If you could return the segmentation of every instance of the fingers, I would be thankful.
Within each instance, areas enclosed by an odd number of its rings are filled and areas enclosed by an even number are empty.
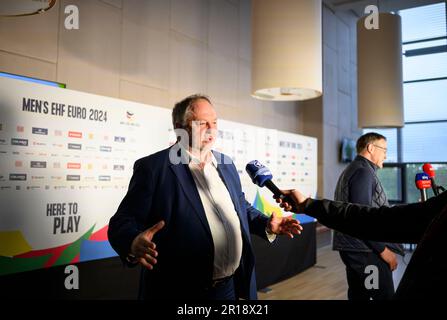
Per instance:
[[[151,240],[154,235],[165,226],[165,222],[162,220],[150,228],[146,230],[145,234],[148,236],[149,240]]]
[[[139,260],[138,260],[140,264],[144,266],[146,268],[150,270],[153,270],[154,267],[153,264],[150,263],[145,260],[145,258],[139,258]]]
[[[158,252],[157,252],[154,250],[148,249],[148,253],[144,253],[139,257],[138,261],[145,267],[150,270],[152,270],[157,262],[158,262],[156,258],[154,257],[158,256]]]

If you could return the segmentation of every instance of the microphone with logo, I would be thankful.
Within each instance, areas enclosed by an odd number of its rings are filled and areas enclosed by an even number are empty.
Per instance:
[[[432,186],[431,181],[429,175],[424,172],[425,173],[417,173],[415,177],[415,182],[417,189],[419,189],[421,193],[421,201],[424,202],[427,200],[427,196],[426,189],[432,188],[430,187]]]
[[[266,187],[278,198],[289,203],[290,205],[294,206],[294,201],[289,197],[281,192],[281,191],[272,181],[272,175],[271,171],[257,160],[254,160],[249,162],[246,166],[246,171],[250,177],[253,183],[261,187]]]
[[[438,186],[436,183],[434,178],[435,178],[436,173],[434,169],[430,163],[425,163],[422,168],[423,168],[423,171],[430,177],[432,189],[435,196],[439,195],[440,191],[442,192],[446,190],[441,186]]]

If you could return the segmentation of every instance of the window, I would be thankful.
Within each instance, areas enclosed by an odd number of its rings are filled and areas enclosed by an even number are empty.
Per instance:
[[[423,163],[430,162],[437,172],[436,181],[438,185],[447,186],[447,40],[446,1],[434,4],[407,9],[399,11],[402,21],[403,61],[404,96],[404,115],[405,127],[397,129],[364,130],[364,134],[373,130],[387,137],[389,149],[384,169],[378,171],[378,175],[385,189],[390,200],[394,202],[417,202],[420,198],[420,192],[415,186],[415,174],[422,171]],[[427,196],[433,196],[433,192],[429,190]]]

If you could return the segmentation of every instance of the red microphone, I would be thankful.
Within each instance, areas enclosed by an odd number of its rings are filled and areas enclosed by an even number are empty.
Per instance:
[[[422,168],[423,168],[423,170],[430,178],[433,192],[435,196],[439,195],[439,190],[444,191],[446,190],[442,187],[437,185],[434,178],[435,178],[436,173],[434,169],[430,163],[425,163]]]

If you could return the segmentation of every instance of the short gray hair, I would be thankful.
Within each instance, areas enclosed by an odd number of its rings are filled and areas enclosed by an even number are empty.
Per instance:
[[[189,119],[191,118],[194,111],[194,104],[199,100],[205,100],[211,104],[212,104],[209,97],[205,95],[201,94],[193,94],[176,103],[173,109],[172,114],[172,121],[174,129],[179,127],[184,128],[187,124]]]

